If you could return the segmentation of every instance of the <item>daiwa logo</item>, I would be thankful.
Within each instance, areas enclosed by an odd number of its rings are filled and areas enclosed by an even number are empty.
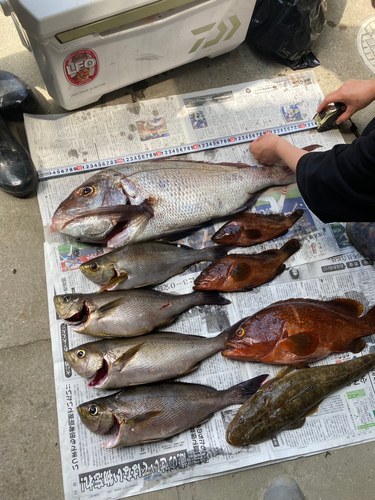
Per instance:
[[[204,44],[202,48],[206,48],[210,47],[219,43],[229,28],[231,28],[224,41],[229,40],[235,33],[241,25],[241,23],[236,15],[229,17],[230,24],[232,25],[228,28],[226,24],[222,20],[216,28],[218,31],[217,36],[212,40],[208,41]],[[215,27],[217,23],[212,23],[199,28],[192,31],[193,35],[197,36],[210,31]],[[189,52],[192,53],[196,51],[201,45],[205,41],[206,37],[198,39]]]
[[[99,67],[98,58],[95,52],[90,49],[82,49],[67,56],[64,62],[64,70],[67,80],[73,85],[83,85],[92,81],[97,75],[99,71]]]

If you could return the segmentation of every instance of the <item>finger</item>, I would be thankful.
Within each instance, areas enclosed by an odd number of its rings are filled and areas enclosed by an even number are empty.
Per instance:
[[[346,108],[348,109],[341,115],[340,116],[336,121],[336,125],[338,125],[349,119],[354,113],[354,110]]]
[[[338,95],[336,94],[338,93],[334,92],[330,94],[320,103],[320,104],[317,109],[317,113],[319,113],[323,111],[330,103],[338,101],[336,100],[338,99],[334,97]]]

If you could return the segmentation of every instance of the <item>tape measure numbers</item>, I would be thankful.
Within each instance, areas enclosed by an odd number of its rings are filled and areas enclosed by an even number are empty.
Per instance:
[[[268,134],[284,135],[316,128],[318,123],[314,120],[310,120],[297,123],[240,134],[202,141],[195,142],[190,144],[171,147],[145,152],[126,155],[95,161],[87,162],[49,169],[41,170],[37,171],[39,180],[43,180],[100,169],[107,167],[113,167],[136,162],[164,158],[212,149],[220,147],[244,143],[251,142],[261,136]]]

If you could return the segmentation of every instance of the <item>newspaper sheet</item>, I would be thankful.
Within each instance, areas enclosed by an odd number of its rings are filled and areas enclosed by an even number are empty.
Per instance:
[[[225,441],[225,431],[239,406],[231,406],[215,413],[208,421],[166,440],[110,450],[101,447],[106,437],[92,433],[84,427],[76,411],[76,405],[103,395],[100,391],[87,387],[87,382],[72,371],[62,355],[69,349],[96,338],[76,333],[56,315],[52,299],[55,294],[98,291],[98,287],[86,279],[78,268],[80,264],[104,252],[104,247],[77,242],[49,231],[52,216],[59,203],[91,174],[85,173],[41,182],[37,193],[45,232],[45,258],[63,476],[66,499],[117,499],[242,469],[308,455],[375,439],[375,372],[371,373],[326,399],[301,429],[281,433],[273,439],[258,445],[241,448],[232,447]],[[323,96],[312,70],[291,75],[196,93],[56,116],[27,116],[25,122],[32,157],[38,169],[68,165],[75,161],[94,161],[123,154],[137,153],[250,131],[311,118]],[[302,249],[287,261],[287,269],[272,282],[250,291],[222,294],[232,302],[227,306],[209,306],[195,307],[182,314],[173,323],[163,326],[162,330],[213,337],[239,320],[254,313],[275,301],[300,297],[326,300],[343,297],[359,300],[367,310],[374,305],[375,271],[373,264],[357,253],[347,240],[344,224],[324,224],[308,211],[296,185],[270,189],[259,198],[252,211],[288,214],[301,207],[306,213],[284,237],[240,252],[256,253],[269,248],[279,248],[287,238],[296,237],[302,242]],[[276,374],[279,368],[275,366],[227,359],[219,353],[203,361],[200,368],[180,379],[224,389],[262,373]],[[194,154],[194,159],[216,162],[227,161],[257,165],[246,144]],[[309,131],[286,136],[287,140],[299,147],[318,143],[323,150],[344,142],[338,130],[320,133]],[[201,262],[155,288],[162,291],[183,294],[191,292],[194,279],[206,265]],[[211,236],[221,225],[209,225],[180,241],[196,248],[212,245]],[[337,363],[354,357],[352,352],[328,356],[321,364]],[[375,350],[375,337],[368,337],[365,353]]]

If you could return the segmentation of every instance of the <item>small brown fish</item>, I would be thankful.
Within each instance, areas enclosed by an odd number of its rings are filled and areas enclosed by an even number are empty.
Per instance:
[[[223,226],[212,236],[212,240],[223,245],[250,246],[277,238],[285,234],[300,218],[304,214],[304,210],[299,209],[287,217],[277,214],[265,215],[253,213],[246,213],[232,219]]]
[[[262,284],[269,282],[284,271],[286,267],[284,263],[287,259],[301,248],[299,241],[295,239],[290,239],[280,250],[274,249],[269,250],[256,254],[232,254],[221,258],[206,267],[194,282],[193,290],[213,290],[229,292],[230,291],[240,291],[249,290]]]
[[[242,404],[253,395],[268,375],[262,375],[236,385],[224,390],[217,390],[213,387],[196,384],[173,382],[145,385],[127,388],[113,395],[96,399],[79,405],[77,409],[83,424],[92,432],[102,434],[112,430],[116,432],[115,436],[102,446],[106,448],[112,448],[162,440],[207,421],[215,412],[233,404]]]
[[[226,437],[228,443],[233,446],[246,446],[259,443],[271,438],[284,430],[297,429],[304,425],[306,417],[317,411],[319,403],[326,397],[354,380],[359,379],[375,367],[375,352],[343,363],[320,366],[299,370],[285,375],[285,368],[276,377],[264,383],[254,396],[242,405],[227,428]]]
[[[241,320],[231,327],[232,335],[226,343],[227,349],[221,354],[229,358],[247,361],[258,361],[275,364],[292,364],[302,366],[323,358],[332,353],[347,352],[360,352],[365,347],[366,343],[362,337],[371,335],[375,333],[375,306],[365,315],[360,317],[363,312],[363,307],[361,303],[350,299],[341,298],[328,301],[323,301],[311,299],[292,299],[276,302],[248,317]]]

